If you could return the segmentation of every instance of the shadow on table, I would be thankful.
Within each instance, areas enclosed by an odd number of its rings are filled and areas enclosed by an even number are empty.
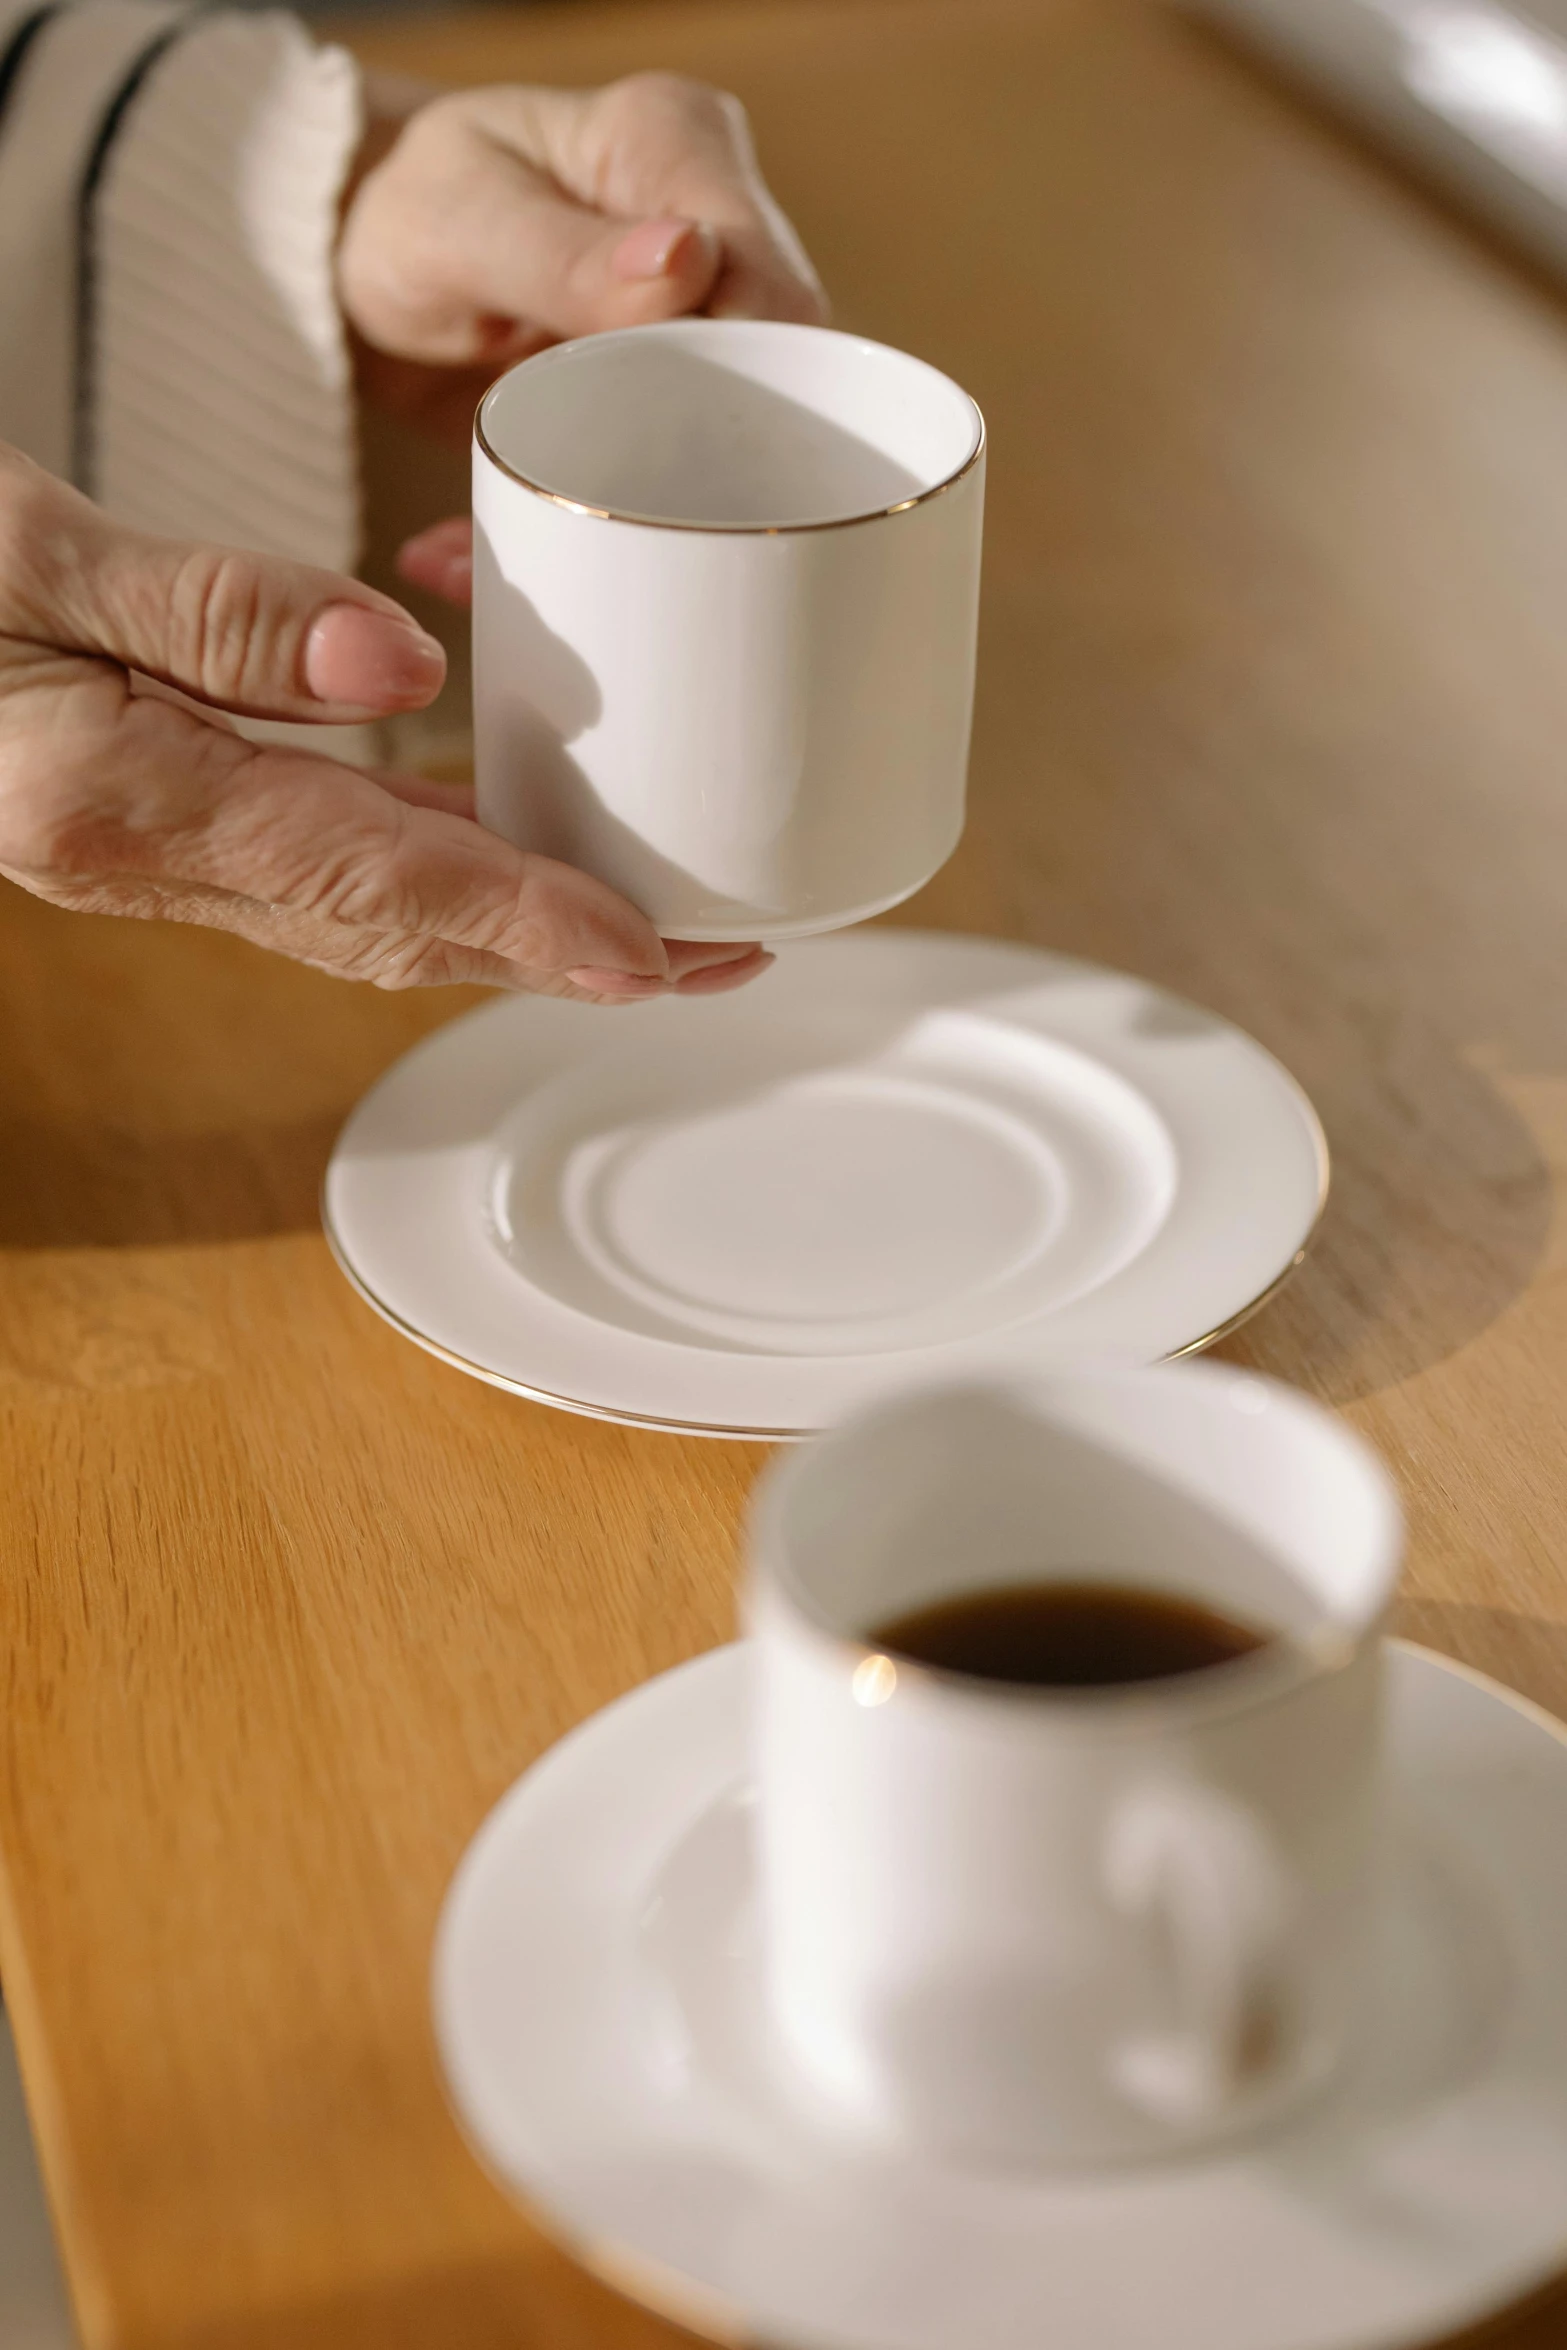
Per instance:
[[[1359,1040],[1295,1067],[1323,1116],[1333,1154],[1333,1189],[1323,1229],[1306,1264],[1277,1299],[1226,1351],[1341,1402],[1394,1383],[1445,1359],[1481,1333],[1528,1286],[1546,1243],[1552,1208],[1550,1171],[1523,1119],[1489,1081],[1433,1039],[1373,1064]],[[311,1230],[318,1225],[320,1188],[337,1130],[354,1102],[350,1092],[338,1111],[306,1118],[187,1130],[41,1122],[0,1114],[0,1249],[50,1249],[207,1244]]]
[[[1371,1051],[1362,1037],[1326,1041],[1312,1063],[1295,1054],[1294,1068],[1322,1116],[1332,1155],[1332,1185],[1326,1216],[1306,1263],[1275,1301],[1225,1351],[1341,1404],[1405,1380],[1450,1357],[1481,1334],[1528,1288],[1546,1248],[1553,1208],[1551,1170],[1524,1118],[1482,1072],[1466,1064],[1445,1038],[1429,1033],[1405,1036],[1387,1054]]]
[[[9,1117],[0,1118],[0,1249],[49,1249],[189,1245],[265,1237],[315,1228],[319,1221],[319,1190],[341,1117],[332,1115],[273,1125],[238,1126],[227,1130],[140,1132],[114,1125],[57,1127]]]
[[[0,879],[0,1251],[48,1251],[202,1246],[315,1230],[320,1187],[335,1135],[361,1096],[405,1049],[482,998],[478,990],[443,987],[400,992],[350,986],[221,931],[66,911]]]
[[[525,2239],[514,2256],[497,2254],[441,2270],[344,2291],[318,2302],[266,2310],[181,2330],[166,2343],[166,2350],[287,2350],[694,2350],[707,2340],[633,2305],[566,2259]]]

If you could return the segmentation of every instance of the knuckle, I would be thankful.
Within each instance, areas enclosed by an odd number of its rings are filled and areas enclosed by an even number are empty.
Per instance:
[[[728,124],[731,108],[737,107],[739,102],[713,86],[692,77],[662,69],[649,69],[626,77],[615,86],[615,93],[626,106],[671,118],[686,125],[708,129]]]
[[[715,90],[710,93],[714,103],[715,124],[728,134],[731,144],[745,154],[750,150],[751,130],[749,114],[742,100],[732,92]]]
[[[387,156],[365,182],[355,213],[373,208],[382,227],[402,234],[416,219],[426,203],[436,199],[458,169],[462,126],[444,109],[446,101],[438,101],[409,120]]]
[[[200,545],[183,554],[168,587],[167,636],[173,670],[213,699],[243,699],[247,687],[266,671],[268,615],[261,573],[254,559],[237,550]]]
[[[395,938],[385,941],[373,984],[386,991],[396,991],[453,983],[472,977],[473,956],[437,937],[424,936]]]
[[[470,93],[453,91],[430,98],[410,115],[398,135],[394,151],[406,156],[412,154],[443,153],[454,140],[466,140],[472,132],[473,105]]]
[[[374,260],[379,281],[388,298],[409,314],[435,307],[450,309],[464,307],[460,294],[453,297],[452,225],[444,206],[420,205],[404,208],[396,222],[396,235],[385,238]]]
[[[402,934],[394,930],[339,930],[330,925],[310,924],[308,945],[299,950],[299,958],[338,978],[392,992],[426,986],[448,984],[472,977],[472,959],[440,939]]]
[[[313,844],[302,849],[291,871],[287,860],[280,860],[271,870],[270,887],[278,901],[294,911],[325,922],[353,927],[366,893],[362,862],[352,845]]]
[[[358,943],[367,948],[374,933],[417,928],[415,894],[383,827],[361,810],[332,828],[295,827],[261,844],[271,897],[294,911],[342,931],[345,952],[352,932],[364,934]]]

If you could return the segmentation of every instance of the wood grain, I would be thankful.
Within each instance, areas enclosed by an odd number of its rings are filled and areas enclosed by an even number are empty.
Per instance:
[[[921,351],[968,383],[987,409],[994,461],[972,826],[915,918],[1043,942],[1132,967],[1241,1019],[1298,1071],[1325,1112],[1338,1184],[1314,1259],[1233,1350],[1323,1395],[1383,1448],[1411,1505],[1407,1626],[1567,1712],[1567,998],[1566,319],[1547,293],[1216,46],[1133,0],[806,0],[697,9],[639,6],[457,16],[352,33],[375,62],[450,78],[594,80],[657,61],[733,85],[849,323]],[[483,1810],[550,1739],[619,1690],[726,1635],[737,1524],[757,1452],[605,1429],[519,1404],[429,1362],[373,1321],[333,1271],[316,1228],[315,1193],[334,1127],[377,1071],[467,999],[357,993],[216,936],[71,918],[10,893],[0,905],[0,1552],[0,1959],[85,2335],[94,2350],[653,2350],[678,2338],[573,2270],[484,2182],[446,2118],[429,2044],[424,1976],[441,1890]],[[1567,2338],[1560,2299],[1492,2337],[1519,2350]]]

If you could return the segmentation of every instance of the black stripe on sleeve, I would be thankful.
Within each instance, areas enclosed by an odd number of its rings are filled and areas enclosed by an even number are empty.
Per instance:
[[[51,4],[38,7],[20,21],[0,55],[0,127],[3,127],[5,115],[24,64],[36,40],[59,10],[58,0],[51,0]]]
[[[144,47],[127,71],[103,115],[80,182],[76,218],[75,391],[73,420],[71,479],[89,496],[95,493],[96,318],[97,298],[96,210],[98,194],[117,138],[137,97],[156,65],[188,28],[184,22],[169,27]]]

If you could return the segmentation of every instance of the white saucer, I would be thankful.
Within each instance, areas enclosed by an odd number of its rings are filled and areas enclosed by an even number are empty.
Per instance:
[[[1376,1975],[1354,2064],[1313,2107],[1248,2145],[1182,2164],[1091,2174],[987,2174],[856,2150],[795,2107],[770,2068],[752,1958],[745,1772],[747,1653],[725,1648],[647,1684],[580,1727],[509,1791],[462,1861],[440,1925],[434,1972],[435,2021],[451,2092],[476,2149],[494,2172],[610,2282],[702,2333],[805,2350],[1381,2350],[1444,2337],[1543,2283],[1567,2257],[1567,1732],[1525,1701],[1426,1651],[1395,1643],[1391,1662],[1391,1752],[1400,1821]]]
[[[1326,1149],[1310,1103],[1273,1058],[1234,1028],[1132,978],[1002,942],[880,929],[796,944],[755,989],[616,1012],[530,997],[505,999],[445,1028],[395,1066],[349,1119],[326,1177],[324,1221],[339,1262],[369,1303],[418,1344],[496,1385],[597,1417],[725,1436],[797,1436],[906,1381],[975,1374],[1064,1352],[1156,1359],[1207,1344],[1260,1302],[1303,1253],[1326,1194]]]

